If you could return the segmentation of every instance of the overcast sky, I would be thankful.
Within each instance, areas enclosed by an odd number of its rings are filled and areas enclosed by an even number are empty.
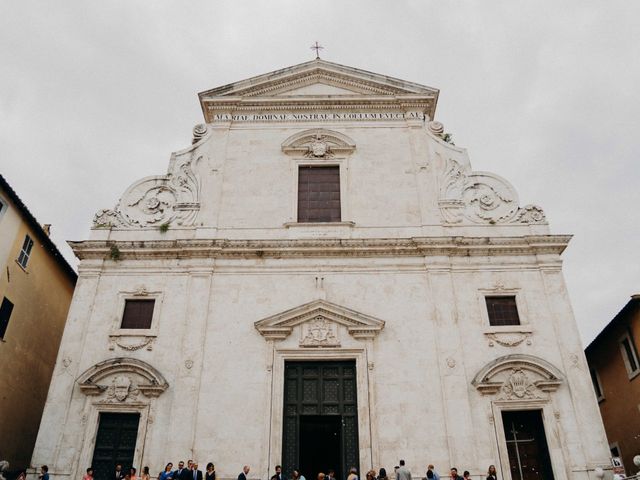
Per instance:
[[[53,224],[52,237],[73,265],[77,263],[65,241],[87,238],[93,214],[100,208],[113,207],[127,186],[142,176],[166,173],[170,152],[189,146],[192,126],[202,121],[197,92],[312,59],[311,45],[316,39],[325,47],[322,58],[441,89],[436,115],[459,146],[468,148],[474,170],[492,171],[509,179],[519,192],[521,204],[533,203],[544,207],[553,233],[571,233],[575,236],[565,254],[565,274],[583,341],[587,344],[640,287],[639,235],[640,85],[640,3],[627,1],[471,1],[215,1],[20,1],[0,3],[0,170],[40,222]]]

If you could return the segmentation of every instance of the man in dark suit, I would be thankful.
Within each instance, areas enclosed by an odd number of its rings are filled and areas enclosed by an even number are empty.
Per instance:
[[[248,480],[248,474],[250,470],[250,466],[246,465],[243,467],[243,471],[238,475],[238,480]]]
[[[115,465],[115,473],[113,477],[114,480],[123,480],[125,476],[125,472],[122,469],[122,465],[118,463],[118,464]]]
[[[198,469],[198,463],[196,462],[192,462],[192,468],[190,474],[189,480],[203,480],[203,476],[202,471]]]
[[[184,461],[180,460],[178,464],[178,469],[174,472],[173,476],[173,480],[190,480],[190,474],[189,470],[185,468]]]

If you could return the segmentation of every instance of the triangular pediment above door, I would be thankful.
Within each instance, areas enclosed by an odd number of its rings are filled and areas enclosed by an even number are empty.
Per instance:
[[[322,330],[324,328],[329,334],[332,325],[345,327],[349,334],[356,338],[362,339],[373,338],[384,328],[385,322],[376,318],[324,300],[316,300],[255,322],[256,329],[266,338],[272,340],[282,340],[288,337],[296,326],[307,323],[313,323],[313,328]],[[328,338],[329,345],[332,339]]]

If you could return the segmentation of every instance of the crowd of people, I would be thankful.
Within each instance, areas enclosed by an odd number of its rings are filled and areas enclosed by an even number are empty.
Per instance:
[[[186,468],[183,461],[179,462],[176,470],[170,461],[157,476],[157,480],[216,480],[215,466],[211,462],[206,465],[206,469],[204,473],[198,468],[198,463],[188,459]],[[149,467],[145,466],[139,477],[136,468],[132,467],[127,471],[123,470],[122,464],[116,464],[112,480],[151,480]],[[283,474],[281,465],[276,465],[274,474],[269,480],[307,480],[298,468],[293,470],[291,479],[287,479]],[[398,466],[394,467],[395,480],[412,480],[413,476],[405,464],[405,460],[400,460]],[[378,472],[372,469],[366,472],[366,480],[390,480],[385,468],[380,468]],[[451,480],[467,480],[471,478],[469,471],[464,471],[461,477],[456,467],[451,467],[447,478]],[[438,480],[442,478],[433,465],[428,465],[424,480]],[[336,480],[336,475],[334,470],[329,469],[326,473],[320,471],[316,476],[316,480]],[[490,465],[487,472],[486,480],[497,480],[497,473],[494,465]],[[354,467],[349,470],[346,480],[360,480],[358,470]],[[246,464],[236,480],[247,480],[251,468]],[[49,480],[48,467],[44,464],[41,468],[40,480]],[[82,480],[94,480],[94,468],[88,468]]]

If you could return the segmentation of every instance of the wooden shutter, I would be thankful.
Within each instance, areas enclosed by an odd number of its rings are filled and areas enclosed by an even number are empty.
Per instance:
[[[520,325],[515,296],[487,296],[486,301],[490,325],[493,326]]]
[[[155,300],[139,300],[125,300],[125,305],[121,327],[123,329],[149,329],[151,326]]]
[[[341,222],[339,166],[299,166],[298,196],[298,222]]]

